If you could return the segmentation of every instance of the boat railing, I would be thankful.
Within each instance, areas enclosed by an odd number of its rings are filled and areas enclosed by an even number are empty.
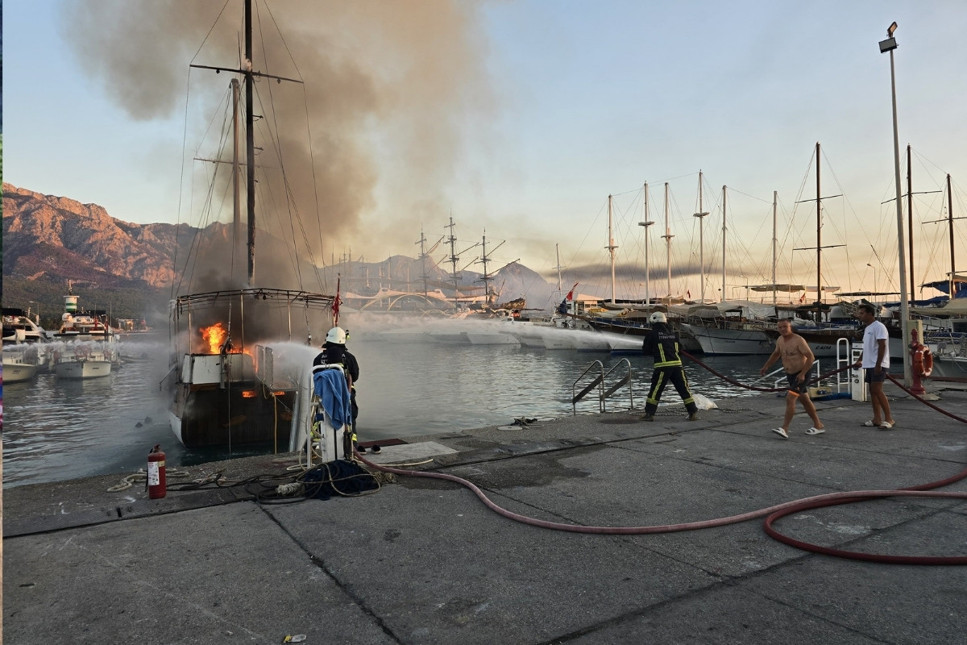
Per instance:
[[[588,394],[597,388],[598,392],[599,412],[604,412],[604,391],[603,387],[604,379],[604,371],[603,364],[598,359],[589,364],[577,379],[572,383],[572,413],[576,416],[576,404],[580,401]],[[582,385],[579,392],[578,387],[586,378],[590,378],[590,381]]]
[[[836,362],[836,386],[837,394],[851,393],[851,387],[852,381],[851,374],[851,370],[845,370],[844,368],[854,363],[852,345],[850,339],[841,337],[837,339]]]
[[[598,400],[599,412],[605,412],[607,407],[607,399],[619,392],[623,387],[628,386],[629,402],[629,409],[634,409],[633,391],[630,385],[632,381],[632,367],[630,362],[627,358],[623,358],[605,372],[602,361],[596,360],[588,365],[572,385],[572,411],[576,416],[576,404],[596,389]],[[612,376],[616,377],[608,384]]]
[[[606,408],[606,400],[623,387],[630,384],[632,379],[632,367],[630,361],[626,358],[622,358],[619,362],[610,368],[604,375],[605,383],[611,375],[624,367],[624,371],[618,374],[619,378],[603,393],[602,404],[602,409]],[[628,386],[629,402],[629,410],[634,409],[633,392],[633,388]]]

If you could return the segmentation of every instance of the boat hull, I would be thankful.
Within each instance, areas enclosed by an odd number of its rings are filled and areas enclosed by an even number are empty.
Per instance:
[[[261,444],[272,444],[282,451],[289,450],[292,421],[292,411],[296,405],[297,392],[293,389],[270,391],[257,381],[231,383],[224,388],[216,384],[194,386],[183,384],[178,386],[170,413],[171,428],[178,440],[188,448]]]
[[[56,377],[63,379],[70,379],[75,380],[82,379],[99,378],[109,376],[112,370],[112,363],[107,360],[95,360],[69,360],[56,363],[53,368]]]
[[[705,354],[714,355],[728,355],[771,354],[774,348],[774,342],[770,340],[763,330],[755,329],[731,329],[682,323],[681,328],[697,340]]]
[[[4,362],[2,375],[4,384],[9,384],[28,381],[35,377],[38,370],[38,366],[24,363],[12,363]]]

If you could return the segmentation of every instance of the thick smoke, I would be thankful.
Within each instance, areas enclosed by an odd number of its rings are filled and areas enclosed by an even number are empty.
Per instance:
[[[258,181],[256,284],[299,288],[307,277],[291,253],[263,253],[260,245],[268,234],[288,243],[302,261],[325,265],[347,254],[377,256],[411,252],[423,221],[444,222],[451,204],[445,196],[447,186],[454,182],[466,133],[472,133],[493,104],[484,68],[483,43],[477,4],[458,0],[421,0],[386,2],[379,0],[289,0],[282,2],[253,1],[253,70],[304,81],[304,85],[258,80],[255,99]],[[242,2],[183,0],[93,0],[64,4],[64,31],[82,66],[127,113],[139,119],[180,123],[188,88],[188,156],[213,156],[227,161],[229,148],[191,151],[192,140],[209,127],[220,129],[210,113],[226,95],[230,75],[189,68],[189,63],[226,67],[242,66]],[[196,268],[196,279],[230,263],[244,267],[247,258],[212,249],[206,257],[218,260]],[[216,194],[228,194],[228,173],[222,167]],[[230,221],[229,214],[211,213],[211,220]],[[281,181],[283,167],[288,184]]]

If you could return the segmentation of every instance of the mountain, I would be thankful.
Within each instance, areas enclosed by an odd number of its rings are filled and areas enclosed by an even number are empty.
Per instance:
[[[42,194],[3,183],[3,306],[25,308],[31,303],[38,303],[49,327],[61,310],[69,279],[84,307],[110,310],[115,317],[146,318],[152,326],[165,325],[167,303],[176,274],[173,261],[180,241],[191,239],[201,231],[186,224],[177,225],[160,223],[142,225],[115,219],[100,205],[83,203],[64,197]],[[303,275],[314,275],[334,292],[337,274],[341,276],[343,288],[365,296],[381,288],[420,291],[426,286],[452,295],[454,284],[453,276],[430,259],[425,268],[421,260],[397,255],[380,262],[351,261],[320,269],[303,262]],[[555,304],[555,289],[536,273],[515,261],[494,273],[490,285],[502,302],[525,296],[530,308],[551,309]],[[456,282],[461,293],[483,293],[482,273],[460,270]],[[201,233],[223,241],[229,238],[225,224],[212,224]],[[279,242],[269,235],[261,238],[270,249]],[[285,253],[268,253],[270,257],[285,257]]]

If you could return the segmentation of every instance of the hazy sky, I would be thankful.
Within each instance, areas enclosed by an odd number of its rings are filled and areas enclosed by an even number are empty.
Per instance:
[[[313,142],[310,161],[323,185],[322,214],[308,216],[324,228],[320,258],[327,263],[347,253],[373,261],[397,254],[416,256],[421,225],[431,243],[443,236],[451,213],[460,251],[486,235],[489,247],[506,240],[492,258],[498,264],[516,259],[556,281],[557,244],[566,285],[610,273],[607,251],[608,195],[612,194],[620,296],[643,296],[643,183],[649,185],[651,296],[667,293],[667,264],[673,265],[672,293],[700,296],[699,256],[705,257],[706,298],[718,298],[722,283],[722,186],[726,188],[726,295],[744,297],[745,285],[771,281],[772,191],[778,191],[778,282],[816,284],[815,143],[822,144],[821,180],[823,200],[823,282],[849,289],[898,290],[889,55],[878,52],[888,24],[897,20],[896,76],[903,183],[906,192],[906,144],[913,148],[914,223],[915,280],[941,279],[950,268],[947,225],[926,223],[948,217],[942,182],[952,174],[955,216],[967,216],[967,74],[967,5],[962,0],[911,2],[877,0],[680,2],[542,0],[478,2],[437,0],[258,3],[261,19],[277,21],[297,62],[309,104],[288,114],[308,113]],[[116,218],[139,223],[193,221],[182,156],[190,167],[198,119],[185,95],[202,96],[195,84],[225,86],[226,79],[188,71],[189,62],[233,65],[201,47],[223,0],[35,0],[4,3],[4,180],[20,187],[102,205]],[[958,266],[967,266],[967,222],[955,222]],[[663,238],[666,182],[672,251],[669,262]],[[699,170],[703,171],[703,245],[698,227]],[[240,14],[239,2],[231,0],[225,14]]]

